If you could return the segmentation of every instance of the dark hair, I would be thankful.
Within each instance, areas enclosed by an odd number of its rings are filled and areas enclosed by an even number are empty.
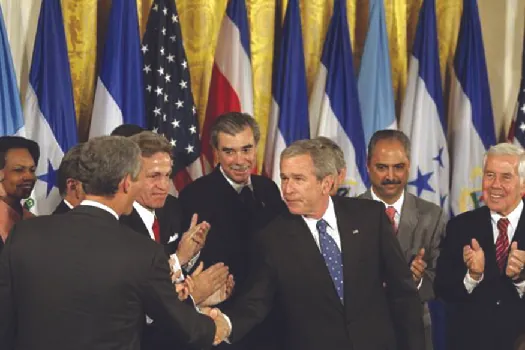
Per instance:
[[[60,195],[64,197],[67,193],[67,180],[72,179],[79,180],[80,176],[79,164],[82,147],[82,142],[72,147],[63,157],[58,170],[57,175],[57,184],[59,191]]]
[[[132,180],[137,180],[141,169],[140,149],[138,145],[128,138],[120,136],[102,136],[91,139],[82,146],[79,164],[80,176],[80,180],[83,185],[84,192],[89,195],[93,195],[111,197],[117,193],[119,184],[127,175],[131,176]]]
[[[146,129],[134,124],[122,124],[114,129],[111,133],[110,136],[118,136],[129,137],[145,131]]]
[[[216,119],[211,127],[211,138],[210,142],[213,148],[218,149],[218,134],[221,132],[234,136],[243,131],[246,127],[250,127],[254,135],[255,145],[260,141],[260,130],[258,125],[254,118],[247,113],[235,112],[228,112],[221,115]]]
[[[4,169],[6,164],[6,158],[7,152],[11,149],[27,149],[33,159],[36,166],[40,156],[40,152],[39,145],[34,141],[23,137],[15,136],[2,136],[0,139],[0,169]]]
[[[376,145],[379,141],[384,140],[396,140],[400,142],[403,146],[407,157],[410,161],[411,145],[410,140],[407,135],[402,132],[403,131],[386,129],[384,130],[380,130],[375,132],[371,138],[368,146],[367,161],[370,161]]]

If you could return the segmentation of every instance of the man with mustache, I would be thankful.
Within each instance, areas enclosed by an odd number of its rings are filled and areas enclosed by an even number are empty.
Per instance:
[[[523,269],[525,261],[525,217],[522,197],[525,192],[525,153],[521,147],[505,143],[501,143],[490,148],[485,156],[483,164],[482,193],[486,206],[458,215],[449,221],[437,264],[435,284],[436,295],[446,301],[450,312],[447,316],[447,350],[512,350],[519,337],[525,330],[525,274]]]
[[[257,145],[260,138],[259,128],[255,120],[248,114],[236,112],[230,112],[217,117],[211,129],[211,144],[218,164],[211,173],[198,179],[184,188],[179,196],[183,214],[183,225],[189,225],[193,214],[197,213],[199,218],[210,223],[211,228],[208,234],[206,244],[201,252],[200,259],[207,265],[223,262],[228,266],[236,281],[236,290],[241,290],[250,270],[250,245],[254,233],[265,226],[280,213],[287,212],[276,184],[268,178],[252,174],[256,164]],[[228,349],[244,349],[251,350],[272,348],[275,337],[275,331],[264,333],[272,323],[271,320],[257,330],[242,343],[228,347]],[[235,291],[230,299],[235,300]]]
[[[4,193],[0,199],[0,252],[13,225],[20,220],[34,216],[22,206],[21,201],[29,197],[34,187],[36,180],[35,172],[40,154],[40,150],[38,144],[31,140],[16,136],[4,136],[0,138],[0,180],[2,182]]]
[[[436,262],[439,255],[439,245],[445,229],[446,222],[445,215],[441,208],[406,191],[410,167],[410,140],[403,132],[395,130],[380,130],[373,134],[368,146],[368,161],[367,166],[372,186],[359,198],[372,199],[381,202],[385,205],[385,211],[391,222],[393,233],[397,238],[412,272],[413,279],[419,291],[420,298],[423,303],[423,320],[425,328],[425,349],[429,350],[433,348],[432,344],[431,319],[427,302],[434,299],[433,281],[434,281]]]

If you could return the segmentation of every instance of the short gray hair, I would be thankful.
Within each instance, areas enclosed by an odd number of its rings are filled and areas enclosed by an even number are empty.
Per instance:
[[[329,138],[323,136],[319,136],[312,140],[314,140],[320,143],[321,147],[325,148],[329,152],[330,156],[334,157],[336,167],[338,171],[345,169],[347,165],[346,164],[344,152],[338,144]]]
[[[284,159],[304,155],[309,155],[312,159],[317,180],[321,181],[327,176],[332,175],[337,177],[338,171],[336,166],[335,157],[326,157],[326,150],[318,140],[305,139],[296,141],[282,151],[280,158],[281,162]]]
[[[483,160],[483,168],[485,168],[486,161],[488,156],[500,156],[505,155],[518,157],[518,173],[521,183],[525,182],[525,151],[520,147],[510,143],[500,143],[490,147],[488,151],[485,154]]]
[[[80,181],[82,182],[85,193],[89,195],[105,196],[110,197],[117,193],[119,183],[129,174],[134,182],[137,180],[141,169],[141,152],[139,146],[133,141],[128,138],[120,136],[102,136],[91,139],[82,146],[79,162],[79,167]]]
[[[218,134],[221,132],[233,136],[243,131],[247,127],[251,128],[254,138],[256,146],[260,139],[260,130],[258,125],[254,118],[247,113],[235,112],[229,112],[221,115],[216,119],[211,128],[210,142],[213,148],[218,149]]]
[[[408,160],[410,160],[411,150],[411,144],[410,140],[407,135],[402,132],[403,131],[386,129],[384,130],[380,130],[375,132],[371,138],[368,145],[367,156],[367,162],[370,162],[373,153],[376,145],[379,141],[384,140],[396,140],[401,143],[405,151]]]
[[[143,131],[137,134],[136,134],[129,137],[130,139],[138,144],[141,151],[141,155],[146,158],[148,158],[159,152],[163,153],[167,153],[172,157],[172,147],[170,143],[163,135],[150,131]]]

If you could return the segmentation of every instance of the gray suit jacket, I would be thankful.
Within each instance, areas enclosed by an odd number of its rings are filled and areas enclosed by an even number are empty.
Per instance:
[[[408,263],[416,255],[421,248],[425,248],[425,254],[424,259],[427,264],[427,268],[423,277],[423,281],[419,291],[420,298],[424,302],[434,299],[434,294],[433,285],[436,265],[439,254],[439,247],[441,239],[445,233],[446,219],[442,209],[435,204],[419,198],[405,191],[405,197],[402,209],[398,230],[397,237]],[[370,189],[358,197],[372,200]]]

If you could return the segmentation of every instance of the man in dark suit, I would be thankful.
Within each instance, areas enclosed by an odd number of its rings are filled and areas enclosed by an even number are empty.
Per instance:
[[[166,324],[180,340],[198,349],[211,348],[215,331],[220,335],[224,327],[220,318],[215,322],[179,301],[171,283],[168,263],[163,248],[119,223],[118,215],[130,213],[135,198],[142,188],[144,175],[141,169],[140,149],[133,141],[120,137],[102,137],[91,139],[82,148],[80,161],[81,177],[87,199],[78,207],[66,214],[45,216],[21,222],[13,230],[0,259],[0,341],[4,350],[23,349],[87,350],[108,349],[139,349],[141,332],[145,313]]]
[[[254,250],[255,265],[245,289],[231,308],[223,310],[233,326],[230,340],[234,342],[241,338],[255,325],[263,320],[272,307],[278,310],[285,321],[285,350],[316,350],[320,349],[341,350],[381,350],[385,349],[420,350],[424,348],[424,342],[421,307],[416,288],[402,252],[391,230],[391,226],[381,204],[371,201],[329,196],[337,171],[333,157],[326,157],[326,151],[314,140],[301,140],[291,145],[281,153],[281,189],[290,214],[281,216],[269,224],[258,236]]]
[[[428,303],[435,298],[433,287],[436,263],[439,255],[439,245],[445,229],[446,221],[443,211],[439,206],[416,196],[406,191],[410,167],[410,141],[406,135],[400,131],[394,130],[380,130],[373,134],[368,146],[368,160],[367,168],[372,185],[370,189],[360,196],[360,198],[376,200],[384,204],[386,213],[391,221],[393,228],[406,260],[411,269],[413,279],[418,288],[420,298],[423,303],[423,320],[425,331],[426,350],[433,350],[431,320]]]
[[[522,196],[525,192],[525,154],[521,148],[507,143],[491,147],[484,158],[482,188],[482,193],[486,206],[458,215],[449,221],[437,265],[435,284],[436,295],[446,300],[448,315],[447,340],[448,350],[512,350],[517,338],[525,330],[525,302],[523,295],[525,288],[523,269],[525,258],[525,214],[523,210]]]
[[[256,165],[257,144],[260,138],[259,126],[252,117],[243,113],[231,112],[217,117],[211,129],[211,144],[219,164],[211,173],[198,179],[184,188],[179,196],[183,214],[183,225],[189,225],[193,214],[197,213],[200,219],[210,222],[211,228],[208,234],[206,244],[201,252],[200,259],[207,265],[223,262],[228,266],[236,281],[236,290],[240,290],[250,271],[250,258],[249,249],[254,233],[265,226],[280,213],[287,212],[276,184],[268,178],[251,174]],[[276,330],[268,330],[274,320],[262,326],[242,342],[231,348],[251,350],[273,348]],[[235,292],[229,300],[235,298]]]
[[[77,144],[70,149],[63,157],[57,173],[57,184],[62,200],[58,205],[53,212],[53,214],[62,214],[68,212],[72,209],[80,204],[84,200],[85,196],[82,186],[82,184],[79,179],[79,161],[82,144]]]

